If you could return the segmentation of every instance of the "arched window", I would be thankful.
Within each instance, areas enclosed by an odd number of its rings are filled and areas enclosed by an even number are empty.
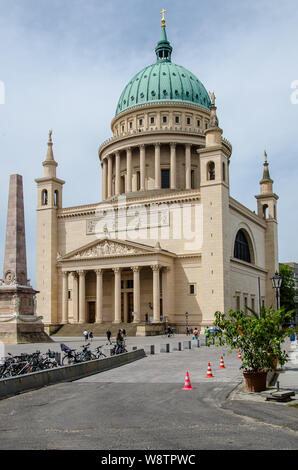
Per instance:
[[[268,206],[269,205],[265,204],[263,206],[263,218],[266,219],[268,218]]]
[[[55,207],[59,207],[59,195],[58,190],[55,190],[54,193],[54,205]]]
[[[235,258],[251,263],[251,255],[247,236],[246,235],[243,230],[240,229],[237,234],[236,237],[234,247],[234,258]]]
[[[48,192],[45,188],[42,192],[42,205],[47,205],[48,203]]]
[[[208,163],[207,168],[207,179],[210,180],[215,180],[215,166],[214,161],[213,163],[212,161]]]

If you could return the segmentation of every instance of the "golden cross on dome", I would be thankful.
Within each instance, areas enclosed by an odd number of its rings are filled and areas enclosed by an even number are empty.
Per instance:
[[[166,27],[165,22],[166,21],[165,18],[165,12],[168,11],[163,8],[161,12],[160,12],[162,15],[162,27],[164,28]]]

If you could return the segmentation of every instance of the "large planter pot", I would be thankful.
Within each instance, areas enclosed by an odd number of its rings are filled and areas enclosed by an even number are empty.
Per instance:
[[[244,378],[245,378],[247,390],[251,392],[258,392],[265,391],[266,389],[266,385],[267,371],[259,371],[255,372],[251,371],[244,371],[243,374]]]

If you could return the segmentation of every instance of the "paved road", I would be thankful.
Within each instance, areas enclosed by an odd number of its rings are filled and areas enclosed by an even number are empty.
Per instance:
[[[0,449],[191,449],[297,449],[298,436],[297,419],[298,413],[296,409],[270,403],[258,403],[226,399],[241,380],[237,353],[230,354],[219,348],[211,347],[151,356],[128,365],[71,383],[57,385],[14,397],[0,402]],[[186,369],[189,370],[193,391],[182,391]],[[208,380],[205,376],[210,361],[214,377]],[[226,369],[219,369],[219,360],[223,353]]]

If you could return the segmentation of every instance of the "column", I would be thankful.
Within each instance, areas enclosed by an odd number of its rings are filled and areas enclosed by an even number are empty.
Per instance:
[[[96,317],[95,322],[98,323],[102,323],[103,321],[103,270],[101,269],[97,269],[96,271],[95,269],[96,275]]]
[[[114,315],[114,319],[113,323],[121,323],[121,271],[119,267],[113,269],[115,277],[114,284],[114,309],[115,307]]]
[[[171,143],[170,146],[170,185],[171,189],[176,189],[176,143]]]
[[[160,143],[156,143],[155,146],[155,189],[160,189],[161,187],[161,178],[160,159]]]
[[[68,272],[62,272],[62,324],[64,324],[68,323]]]
[[[124,292],[123,294],[123,298],[124,314],[124,323],[127,323],[128,321],[128,296],[127,292]]]
[[[131,268],[133,271],[133,300],[134,310],[137,314],[138,315],[134,317],[134,323],[137,323],[141,321],[141,316],[140,295],[140,269],[138,266],[134,266]]]
[[[110,155],[106,158],[108,158],[108,179],[107,183],[108,191],[108,198],[112,196],[112,155]]]
[[[140,191],[144,191],[145,189],[145,145],[143,144],[141,145],[140,146]]]
[[[185,147],[185,173],[186,189],[191,189],[191,146],[190,144],[186,144]]]
[[[115,155],[116,162],[115,165],[115,195],[119,195],[120,193],[120,153],[118,150]]]
[[[85,288],[85,281],[86,271],[82,270],[80,270],[79,272],[78,270],[79,278],[79,323],[86,323],[86,309]]]
[[[105,200],[107,197],[107,159],[105,158],[102,163],[102,200]]]
[[[163,267],[162,270],[162,293],[163,319],[165,322],[165,317],[169,316],[168,315],[168,277],[169,267]]]
[[[78,323],[79,322],[78,309],[78,279],[77,272],[72,272],[73,282],[72,302],[73,319],[74,323]]]
[[[131,192],[132,190],[132,151],[130,147],[126,150],[127,163],[126,166],[127,167],[126,184],[126,192]]]
[[[153,271],[153,322],[156,323],[160,323],[160,266],[158,265],[153,265],[151,267]]]

